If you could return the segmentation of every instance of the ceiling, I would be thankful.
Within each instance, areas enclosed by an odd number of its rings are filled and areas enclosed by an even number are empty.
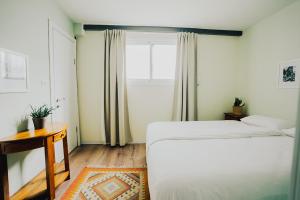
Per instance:
[[[76,22],[88,24],[132,25],[145,26],[172,26],[183,27],[204,28],[227,29],[242,30],[248,27],[267,16],[272,14],[296,0],[56,0],[65,12]]]

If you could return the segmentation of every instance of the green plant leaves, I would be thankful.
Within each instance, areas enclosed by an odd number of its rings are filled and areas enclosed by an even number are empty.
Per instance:
[[[46,105],[45,105],[38,107],[33,107],[31,104],[31,111],[32,109],[30,116],[33,118],[42,118],[46,117],[51,114],[52,114],[52,113],[55,109],[52,107],[51,106],[49,107]]]
[[[245,105],[245,104],[241,99],[237,98],[235,98],[234,105],[236,107],[241,107]]]

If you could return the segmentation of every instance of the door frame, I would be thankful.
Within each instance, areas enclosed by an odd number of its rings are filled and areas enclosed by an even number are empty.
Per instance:
[[[76,79],[76,83],[77,83],[77,70],[76,63],[77,65],[76,58],[76,39],[75,39],[68,33],[61,28],[54,22],[49,18],[48,19],[48,37],[49,65],[49,72],[50,92],[50,104],[53,108],[55,105],[55,83],[54,62],[54,44],[53,46],[54,41],[53,34],[54,30],[58,32],[63,36],[69,40],[74,44],[74,55],[75,61],[74,59],[74,64],[76,68],[76,75],[74,78]],[[76,126],[77,126],[76,131],[76,140],[77,146],[80,146],[79,118],[78,97],[76,97],[77,99],[77,115],[78,120]],[[51,121],[53,122],[54,120],[52,114],[51,117]],[[78,88],[76,84],[76,90]]]

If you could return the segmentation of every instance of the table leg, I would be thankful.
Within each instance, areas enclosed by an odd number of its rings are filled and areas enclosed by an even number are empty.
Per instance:
[[[8,176],[7,159],[7,155],[3,154],[0,154],[0,200],[8,200],[9,198],[9,191]]]
[[[45,140],[45,154],[46,172],[47,189],[47,193],[50,200],[53,200],[55,197],[55,188],[54,169],[55,155],[54,150],[54,144],[53,137],[47,137]]]
[[[69,171],[69,176],[68,174],[67,180],[71,179],[70,178],[70,172],[69,161],[68,146],[67,137],[67,133],[66,135],[63,139],[63,143],[64,159],[65,171]]]

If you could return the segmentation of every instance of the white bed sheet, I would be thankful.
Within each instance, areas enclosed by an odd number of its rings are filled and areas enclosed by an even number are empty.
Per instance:
[[[230,121],[211,121],[209,122],[164,122],[151,124],[148,129],[147,136],[147,158],[149,181],[150,194],[152,200],[255,200],[283,200],[287,199],[288,186],[292,159],[293,139],[289,137],[282,136],[276,131],[246,125],[240,122]]]

